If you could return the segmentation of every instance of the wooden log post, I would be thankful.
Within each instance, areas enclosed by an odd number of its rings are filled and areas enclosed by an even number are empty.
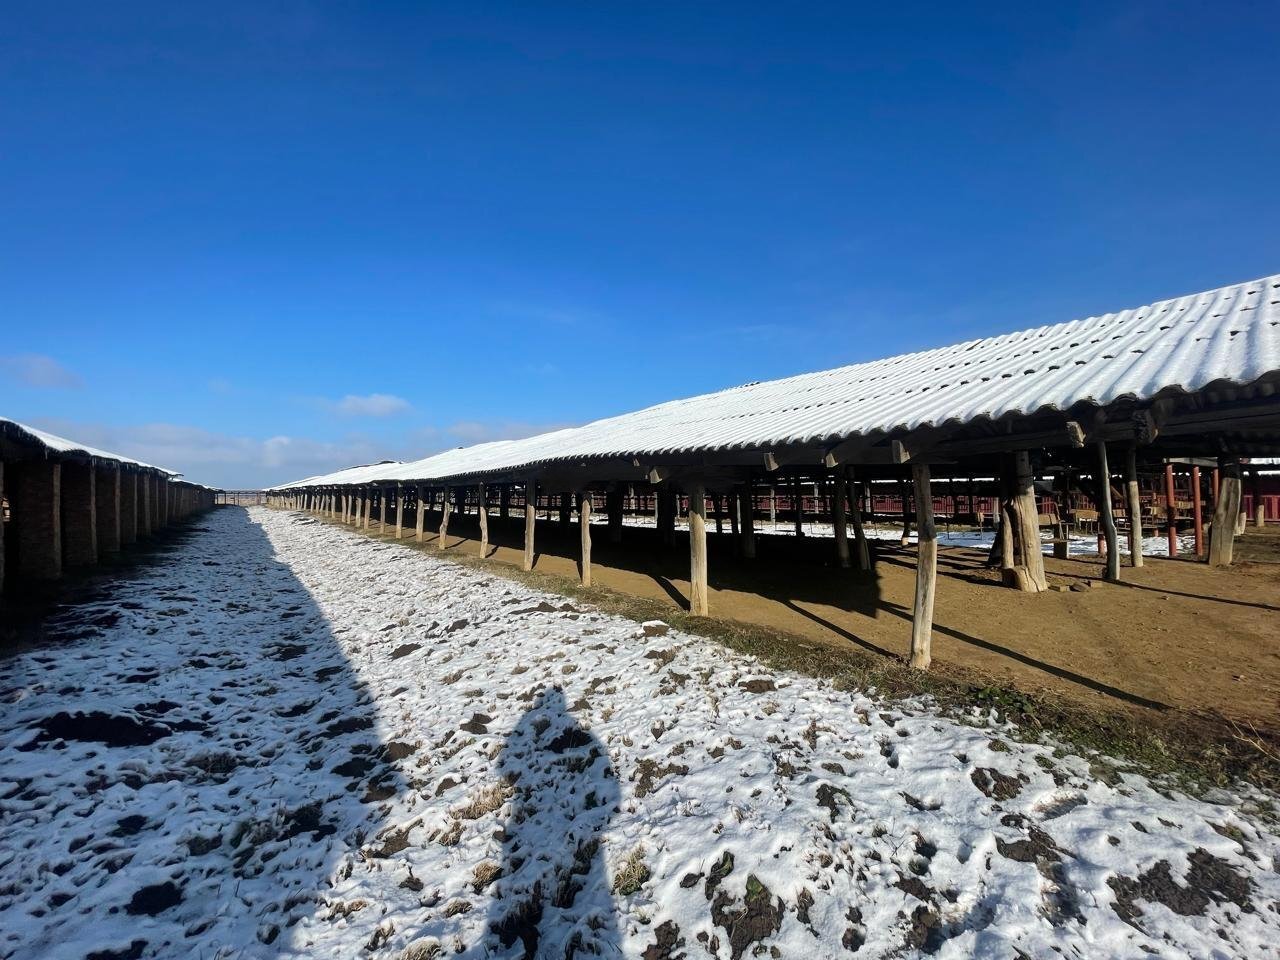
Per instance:
[[[1139,484],[1137,472],[1137,454],[1135,446],[1131,445],[1126,449],[1126,473],[1125,477],[1126,507],[1129,525],[1128,536],[1131,564],[1134,568],[1143,567],[1143,534],[1141,516],[1141,504]]]
[[[1240,512],[1241,490],[1241,468],[1237,458],[1224,456],[1219,459],[1219,466],[1216,471],[1220,479],[1218,493],[1209,534],[1209,565],[1219,567],[1231,566],[1233,560],[1237,518]]]
[[[437,546],[437,550],[443,551],[445,547],[448,528],[448,524],[452,507],[450,500],[448,487],[442,491],[442,504],[440,524],[438,528]]]
[[[752,480],[748,477],[740,493],[740,527],[741,547],[743,558],[754,559],[756,555],[754,488]]]
[[[505,483],[499,487],[499,519],[505,523],[510,517],[511,484]]]
[[[535,540],[537,489],[537,479],[531,476],[526,480],[525,493],[525,517],[523,562],[522,566],[525,571],[533,570],[535,559]]]
[[[418,484],[415,489],[415,501],[416,505],[415,514],[415,542],[422,543],[425,539],[425,522],[426,510],[425,493],[423,485]]]
[[[870,549],[863,525],[862,512],[863,503],[862,484],[853,477],[851,467],[848,471],[850,489],[853,493],[851,517],[853,525],[855,538],[855,553],[857,569],[861,571],[869,571],[871,567]]]
[[[660,537],[662,545],[670,547],[675,545],[675,523],[677,507],[677,497],[675,491],[667,483],[658,489],[659,519]]]
[[[690,613],[696,616],[709,616],[705,487],[702,482],[693,482],[688,489],[689,506],[688,515],[690,554]]]
[[[1069,532],[1066,517],[1066,510],[1069,505],[1071,485],[1071,474],[1069,470],[1064,470],[1054,479],[1055,497],[1061,507],[1057,512],[1057,521],[1054,528],[1053,539],[1053,556],[1057,559],[1069,559]]]
[[[1250,471],[1251,483],[1251,493],[1255,527],[1261,529],[1266,527],[1266,514],[1265,503],[1262,490],[1261,472],[1257,466],[1252,466]]]
[[[1164,481],[1166,505],[1168,555],[1172,558],[1177,556],[1178,549],[1177,528],[1177,511],[1173,467],[1171,463],[1166,463],[1164,471]]]
[[[1105,441],[1098,440],[1097,444],[1098,462],[1098,478],[1097,476],[1099,522],[1102,529],[1106,547],[1105,579],[1114,582],[1120,582],[1120,564],[1117,533],[1111,498],[1111,478],[1107,447]]]
[[[908,486],[905,479],[899,478],[899,485],[903,527],[900,539],[900,546],[906,547],[910,544],[911,521]]]
[[[369,489],[366,487],[361,489],[360,499],[361,525],[362,529],[367,532],[369,528],[371,509],[372,509],[371,496]]]
[[[847,494],[847,479],[843,468],[837,467],[834,479],[833,512],[834,533],[838,563],[841,568],[849,568],[851,564],[847,532],[846,498]]]
[[[479,557],[484,558],[488,551],[488,513],[487,492],[485,484],[479,484],[477,497],[479,529]]]
[[[592,497],[590,491],[584,489],[580,494],[579,520],[580,534],[580,575],[582,587],[592,587],[591,544],[591,533],[590,526],[592,510]]]
[[[795,535],[799,538],[805,536],[803,527],[804,517],[803,502],[800,484],[799,475],[793,475],[790,481],[791,496],[793,501],[794,529]]]
[[[937,572],[937,537],[933,514],[930,467],[926,464],[917,464],[912,467],[915,491],[918,543],[916,582],[913,608],[910,665],[913,669],[926,670],[931,662],[931,639]]]
[[[721,494],[717,492],[711,495],[713,513],[715,525],[715,531],[717,535],[723,534],[723,500]]]
[[[1034,477],[1028,451],[1022,450],[1014,453],[1012,461],[1013,471],[1013,494],[1007,498],[1004,514],[1005,525],[1011,534],[1013,556],[1011,565],[1001,570],[1006,584],[1024,592],[1042,592],[1048,589],[1044,566],[1034,485]],[[917,514],[921,507],[917,501]]]
[[[394,536],[396,540],[402,539],[403,533],[403,523],[406,501],[401,484],[397,483],[395,487],[393,496],[395,515],[396,519]]]
[[[1194,549],[1195,557],[1204,558],[1204,532],[1200,466],[1193,465],[1191,471]]]
[[[623,512],[624,504],[622,486],[615,484],[609,490],[607,494],[607,505],[608,536],[609,542],[616,544],[621,542],[623,526]]]

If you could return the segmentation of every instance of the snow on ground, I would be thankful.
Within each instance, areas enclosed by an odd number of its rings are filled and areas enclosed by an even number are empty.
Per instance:
[[[805,677],[775,673],[702,639],[605,615],[495,576],[294,514],[255,508],[210,513],[182,547],[99,600],[64,610],[52,623],[52,643],[0,663],[0,958],[427,957],[811,957],[1264,957],[1280,940],[1280,840],[1238,796],[1212,803],[1161,793],[1134,776],[1109,785],[1091,777],[1087,762],[940,717],[921,704],[891,705]]]

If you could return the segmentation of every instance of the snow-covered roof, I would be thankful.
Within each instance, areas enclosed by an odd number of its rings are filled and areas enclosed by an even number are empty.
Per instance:
[[[838,442],[854,436],[875,436],[933,426],[1067,410],[1082,402],[1105,406],[1123,399],[1149,401],[1168,395],[1200,391],[1214,384],[1247,385],[1280,373],[1280,274],[1122,311],[784,379],[747,384],[525,439],[478,444],[395,466],[350,470],[284,485],[290,487],[402,480],[430,481],[598,458],[643,458]]]
[[[84,456],[157,471],[174,477],[180,475],[172,471],[117,454],[91,447],[38,429],[7,418],[0,417],[0,432],[5,432],[25,442],[37,445],[52,453],[73,456]]]

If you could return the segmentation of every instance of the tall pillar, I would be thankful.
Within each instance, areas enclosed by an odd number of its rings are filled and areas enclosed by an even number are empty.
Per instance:
[[[138,486],[140,494],[138,502],[138,537],[143,538],[150,537],[152,533],[152,511],[151,507],[152,493],[152,484],[150,474],[138,474]]]
[[[16,538],[18,557],[18,574],[35,579],[58,579],[62,572],[61,464],[44,459],[11,463],[8,468],[7,488],[12,510],[11,529]]]
[[[95,481],[97,533],[98,549],[100,553],[118,552],[121,545],[121,470],[119,462],[97,467]]]
[[[535,538],[537,487],[537,480],[532,476],[526,481],[525,492],[525,533],[523,559],[522,565],[524,570],[533,570],[535,555]]]
[[[688,517],[691,567],[690,582],[690,612],[697,616],[707,616],[709,612],[705,488],[702,483],[692,483],[688,491],[689,502]]]
[[[846,501],[847,493],[847,479],[843,468],[837,468],[834,480],[833,511],[833,523],[835,540],[837,551],[837,557],[840,567],[847,569],[850,565],[850,554],[847,536]]]
[[[580,544],[581,582],[583,586],[588,587],[592,586],[591,554],[591,534],[590,527],[592,507],[592,499],[590,490],[584,490],[581,495],[579,512],[580,532]]]
[[[1125,479],[1126,511],[1128,515],[1129,527],[1128,535],[1131,560],[1131,565],[1136,568],[1143,566],[1143,538],[1140,490],[1136,462],[1136,448],[1130,444],[1126,452],[1126,475]]]
[[[930,467],[926,464],[913,465],[918,547],[915,594],[913,606],[910,666],[916,669],[926,670],[931,662],[931,635],[933,619],[938,547],[933,512]]]
[[[488,549],[488,515],[487,492],[485,484],[478,484],[478,512],[479,534],[479,554],[482,559],[486,556]]]
[[[133,470],[123,471],[120,478],[121,484],[120,511],[120,538],[122,546],[135,543],[138,538],[139,511],[138,506],[139,484],[138,474]]]
[[[68,567],[92,565],[98,561],[95,471],[91,463],[66,462],[61,467],[61,502],[63,563]]]

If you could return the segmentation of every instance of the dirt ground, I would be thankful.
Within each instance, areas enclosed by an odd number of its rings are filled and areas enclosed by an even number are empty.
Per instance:
[[[959,664],[1028,691],[1049,691],[1109,709],[1119,706],[1214,713],[1274,731],[1280,724],[1280,563],[1280,530],[1251,531],[1239,543],[1240,564],[1229,570],[1212,569],[1191,559],[1147,558],[1143,569],[1122,568],[1122,584],[1104,583],[1097,558],[1045,559],[1051,583],[1067,589],[1036,596],[1002,588],[980,552],[962,548],[941,549],[933,650],[934,662]],[[876,567],[870,576],[836,566],[832,539],[758,536],[758,558],[749,562],[739,558],[732,536],[709,534],[711,615],[770,627],[842,649],[854,648],[888,657],[904,657],[908,651],[914,578],[914,549],[875,541]],[[604,527],[593,529],[593,577],[596,585],[687,608],[687,541],[681,536],[674,547],[663,548],[653,530],[626,527],[622,544],[610,544]],[[554,523],[539,522],[537,571],[574,579],[578,577],[578,534],[576,524],[565,534]],[[489,559],[516,566],[522,558],[523,519],[491,519]],[[464,553],[478,550],[475,517],[453,517],[445,550]],[[426,546],[435,550],[435,534],[428,531]]]

